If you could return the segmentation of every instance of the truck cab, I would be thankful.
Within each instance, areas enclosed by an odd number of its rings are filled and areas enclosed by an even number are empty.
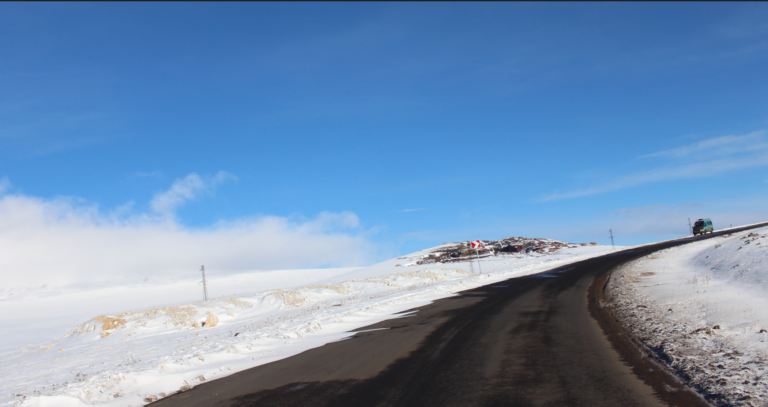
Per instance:
[[[698,219],[694,224],[692,230],[694,237],[698,234],[702,235],[708,233],[713,233],[714,232],[712,221],[709,219]]]

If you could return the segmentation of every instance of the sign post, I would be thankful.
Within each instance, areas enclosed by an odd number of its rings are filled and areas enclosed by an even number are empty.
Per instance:
[[[482,274],[479,257],[479,248],[483,246],[482,242],[479,240],[475,240],[477,241],[471,242],[472,248],[474,248],[476,251],[476,255],[478,263],[478,266],[480,274]]]

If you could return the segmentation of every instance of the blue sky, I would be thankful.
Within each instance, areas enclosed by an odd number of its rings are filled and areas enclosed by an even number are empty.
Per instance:
[[[0,190],[8,204],[1,215],[14,220],[24,208],[37,207],[49,226],[67,217],[96,228],[143,225],[199,233],[276,218],[291,231],[313,224],[313,240],[339,236],[354,240],[349,250],[363,250],[366,255],[304,261],[302,267],[372,262],[450,241],[530,236],[610,244],[608,229],[613,229],[617,244],[636,244],[681,236],[687,232],[687,218],[712,217],[716,227],[767,220],[768,176],[768,5],[760,3],[588,3],[584,4],[494,3],[224,3],[2,3],[0,7]]]

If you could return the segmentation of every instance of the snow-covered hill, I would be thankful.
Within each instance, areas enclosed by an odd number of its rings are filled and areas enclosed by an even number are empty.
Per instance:
[[[207,381],[296,354],[308,349],[350,336],[352,330],[394,317],[396,313],[451,295],[456,292],[513,277],[537,273],[567,263],[603,254],[613,249],[593,244],[576,245],[545,239],[508,238],[501,241],[485,241],[486,248],[478,253],[468,250],[468,243],[447,244],[360,269],[294,271],[286,272],[288,279],[279,272],[272,272],[273,282],[258,273],[211,281],[211,285],[228,284],[229,289],[239,289],[236,295],[221,296],[207,302],[173,302],[176,290],[200,289],[189,282],[163,284],[161,290],[150,287],[134,292],[135,302],[115,313],[115,307],[124,302],[100,304],[108,295],[85,290],[57,297],[56,293],[48,293],[46,302],[54,314],[73,316],[66,308],[90,309],[94,318],[79,321],[46,342],[19,343],[0,354],[0,391],[0,405],[57,406],[107,405],[136,407]],[[41,319],[27,323],[26,330],[42,329],[48,321]],[[23,326],[25,309],[21,306],[13,318]],[[12,300],[21,305],[26,297],[17,295]],[[143,309],[138,306],[145,303],[164,304]],[[152,299],[142,295],[144,291],[152,293]],[[108,309],[113,313],[100,313],[96,310]]]

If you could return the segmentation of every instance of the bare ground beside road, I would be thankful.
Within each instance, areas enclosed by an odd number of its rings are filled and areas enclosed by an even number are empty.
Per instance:
[[[576,263],[538,275],[514,279],[466,291],[421,307],[411,316],[389,320],[363,328],[348,340],[328,344],[289,358],[258,367],[202,385],[156,402],[153,406],[527,406],[587,405],[592,406],[706,406],[706,402],[681,383],[651,356],[643,352],[601,306],[602,292],[608,272],[620,264],[653,251],[691,241],[687,239],[634,249]]]

